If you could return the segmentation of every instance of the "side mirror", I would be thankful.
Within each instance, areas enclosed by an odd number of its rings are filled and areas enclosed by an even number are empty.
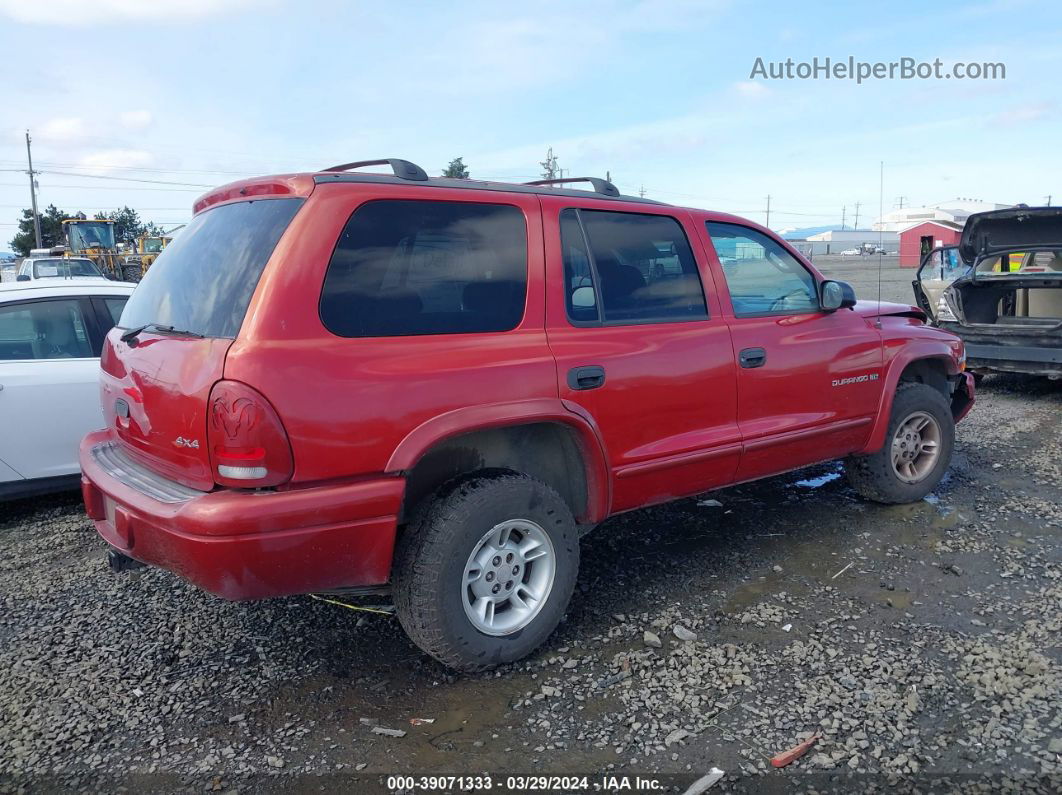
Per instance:
[[[19,274],[16,279],[16,281],[21,282],[26,282],[31,281],[31,277],[27,274]]]
[[[851,285],[845,282],[830,280],[825,280],[820,285],[820,305],[823,310],[829,312],[844,308],[854,307],[856,303],[856,295]]]

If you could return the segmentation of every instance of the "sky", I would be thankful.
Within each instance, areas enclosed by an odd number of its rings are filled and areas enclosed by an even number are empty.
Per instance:
[[[354,160],[400,156],[435,174],[460,155],[475,177],[516,182],[538,178],[549,146],[570,176],[609,176],[623,191],[677,204],[734,212],[764,223],[769,198],[773,229],[852,222],[858,202],[861,228],[899,203],[918,207],[960,197],[1003,203],[1062,203],[1062,4],[1055,0],[867,4],[653,0],[503,3],[476,0],[363,2],[355,0],[0,0],[0,250],[6,249],[22,207],[29,207],[25,130],[32,135],[40,205],[90,213],[128,205],[166,228],[188,221],[195,197],[209,188],[247,176],[317,169]],[[1006,79],[767,80],[752,76],[754,64],[851,58],[861,62],[928,61],[1005,64]]]

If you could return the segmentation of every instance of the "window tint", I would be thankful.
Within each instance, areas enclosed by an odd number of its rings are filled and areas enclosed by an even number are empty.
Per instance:
[[[798,261],[773,239],[755,230],[735,224],[707,222],[707,228],[723,269],[732,301],[735,315],[739,317],[778,313],[783,314],[814,312],[820,310],[815,279]]]
[[[562,242],[564,246],[569,309],[573,320],[596,320],[596,302],[600,301],[605,323],[663,322],[707,318],[704,296],[692,251],[680,224],[671,217],[595,210],[578,210],[592,251],[592,264],[598,298],[591,302],[582,286],[587,277],[578,262],[578,245],[568,243],[574,235],[574,226],[562,217]]]
[[[600,320],[593,277],[585,241],[577,213],[573,208],[562,211],[560,218],[560,229],[562,252],[565,271],[565,293],[568,317],[578,322],[591,322]]]
[[[161,252],[130,298],[122,315],[120,325],[126,329],[156,322],[210,337],[236,337],[249,303],[266,263],[279,239],[302,204],[302,199],[268,199],[222,205],[202,212]]]
[[[527,273],[526,223],[522,211],[513,206],[478,203],[404,200],[382,200],[367,203],[356,210],[344,228],[327,270],[320,306],[322,323],[335,334],[348,337],[392,336],[506,331],[517,327],[524,313]]]
[[[122,297],[107,297],[103,299],[112,326],[118,324],[123,310],[129,298],[122,295]],[[111,329],[107,328],[102,332],[105,333]]]
[[[92,352],[79,301],[75,300],[49,300],[5,306],[0,306],[0,360],[66,359],[75,358],[90,358],[96,355]]]

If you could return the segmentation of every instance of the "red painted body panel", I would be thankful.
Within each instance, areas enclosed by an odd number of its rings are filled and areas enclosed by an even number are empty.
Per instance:
[[[212,488],[214,484],[206,441],[208,399],[211,388],[222,376],[226,353],[232,341],[228,339],[198,339],[169,337],[142,332],[135,348],[119,341],[122,330],[116,327],[107,334],[101,359],[100,389],[104,420],[115,436],[135,458],[169,478],[195,489],[204,490]],[[129,414],[121,418],[116,411],[117,399],[123,399]],[[174,445],[177,438],[188,438],[197,443],[195,447]]]
[[[642,206],[625,210],[671,216],[682,224],[696,257],[708,299],[709,319],[703,321],[577,328],[567,321],[563,289],[563,265],[560,247],[559,214],[568,207],[618,209],[603,200],[543,197],[547,274],[547,329],[550,349],[556,360],[556,377],[561,396],[594,417],[603,435],[614,480],[611,514],[699,492],[731,481],[740,455],[740,435],[736,422],[736,374],[728,327],[720,316],[718,295],[688,212],[674,207]],[[604,386],[590,391],[573,390],[567,383],[567,374],[573,367],[601,365],[607,374]]]
[[[906,364],[925,357],[943,359],[950,375],[960,372],[961,343],[950,334],[926,326],[905,307],[878,306],[803,315],[734,318],[722,268],[703,225],[707,219],[744,224],[770,235],[764,228],[732,216],[660,205],[577,197],[374,182],[314,184],[312,175],[287,175],[225,185],[196,201],[196,211],[253,196],[299,196],[307,199],[276,247],[261,276],[236,340],[190,340],[143,333],[134,349],[110,336],[103,355],[101,389],[107,429],[85,438],[81,454],[86,508],[106,542],[139,560],[168,568],[226,598],[253,598],[388,582],[397,520],[403,511],[405,476],[440,441],[475,430],[540,422],[560,424],[574,431],[582,454],[588,491],[582,523],[596,523],[615,513],[857,452],[881,448],[897,380]],[[506,203],[524,213],[528,243],[527,297],[523,321],[510,332],[349,339],[330,334],[319,319],[318,304],[328,263],[342,229],[359,204],[379,198]],[[666,215],[683,225],[699,269],[710,317],[692,322],[575,328],[565,315],[558,215],[569,206]],[[221,378],[249,385],[270,403],[288,436],[294,464],[291,480],[266,493],[217,488],[206,445],[207,397]],[[161,503],[101,470],[90,449],[109,440],[117,441],[139,464],[205,493],[178,504]],[[573,390],[566,381],[571,367],[604,366],[606,384],[593,390]],[[767,365],[753,370],[737,367],[737,353],[748,346],[765,348]],[[201,432],[201,448],[174,447],[173,438]],[[130,404],[128,419],[114,411],[118,397]],[[820,280],[809,263],[781,241]]]
[[[206,590],[228,599],[256,599],[359,584],[380,584],[389,579],[397,514],[404,490],[402,478],[382,477],[316,488],[261,493],[222,489],[179,503],[163,503],[115,479],[100,467],[89,453],[92,447],[111,439],[108,431],[97,431],[81,443],[84,500],[99,533],[112,546],[137,560],[172,570]],[[115,522],[107,520],[104,499],[115,502]]]

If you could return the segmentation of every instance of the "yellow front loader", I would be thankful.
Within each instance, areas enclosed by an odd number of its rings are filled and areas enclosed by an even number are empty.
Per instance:
[[[84,220],[75,218],[62,221],[66,245],[65,257],[86,257],[92,260],[109,279],[138,282],[143,274],[139,263],[130,262],[119,254],[115,238],[114,220]]]

